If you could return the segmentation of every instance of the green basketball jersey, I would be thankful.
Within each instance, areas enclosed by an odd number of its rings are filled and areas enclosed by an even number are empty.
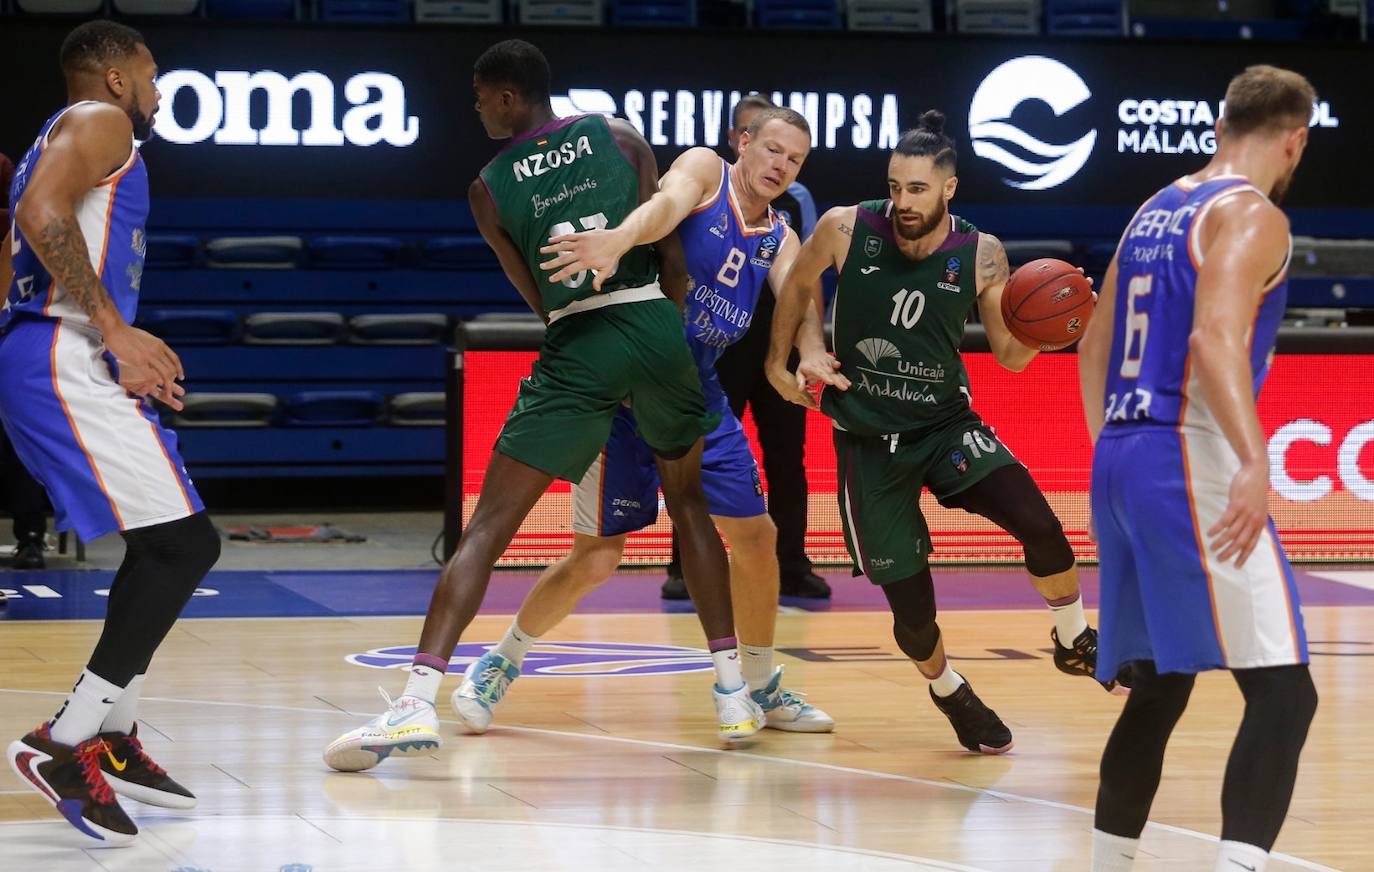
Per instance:
[[[479,173],[496,205],[500,220],[522,253],[538,285],[546,312],[558,311],[573,302],[596,295],[589,272],[579,273],[555,284],[538,264],[551,258],[538,251],[551,237],[572,232],[618,226],[640,204],[638,173],[615,141],[606,118],[598,114],[560,119],[514,138]],[[651,284],[658,279],[658,259],[650,246],[639,246],[624,254],[615,275],[603,285],[603,292]]]
[[[937,423],[968,408],[968,377],[958,350],[969,311],[976,303],[976,253],[979,231],[971,224],[951,214],[951,233],[937,251],[919,261],[911,261],[898,250],[890,200],[861,202],[832,311],[834,351],[851,386],[846,392],[828,388],[822,394],[822,409],[843,429],[861,435],[883,435],[909,431]]]

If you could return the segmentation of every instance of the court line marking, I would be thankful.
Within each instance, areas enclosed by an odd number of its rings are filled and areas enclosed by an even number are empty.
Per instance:
[[[810,768],[984,795],[1008,801],[1018,802],[1091,816],[1095,814],[1094,810],[1052,800],[954,783],[812,761],[770,756],[741,750],[714,748],[606,735],[506,725],[500,725],[495,729],[508,731],[565,738],[575,738],[684,751],[743,757],[764,762]],[[314,714],[347,715],[353,717],[369,717],[369,712],[342,712],[336,709],[310,708],[284,705],[158,697],[143,697],[141,701],[207,706],[235,707],[274,711],[290,711]],[[1219,843],[1220,837],[1178,826],[1148,821],[1147,827],[1212,843]],[[1316,872],[1341,872],[1341,870],[1280,852],[1271,852],[1270,857]],[[70,691],[40,691],[9,688],[0,688],[0,693],[27,695],[68,696]],[[440,719],[441,724],[462,726],[458,720]]]

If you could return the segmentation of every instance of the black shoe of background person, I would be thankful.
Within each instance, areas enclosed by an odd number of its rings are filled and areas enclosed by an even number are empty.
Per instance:
[[[780,581],[780,594],[786,596],[820,599],[830,598],[833,592],[827,582],[813,571],[807,570],[801,573],[783,576]]]
[[[36,539],[28,539],[19,543],[16,547],[12,561],[12,568],[18,570],[41,570],[47,568],[43,554],[43,543],[41,538]]]
[[[675,566],[669,566],[667,576],[661,588],[661,598],[668,600],[686,600],[690,599],[684,579],[679,568]]]

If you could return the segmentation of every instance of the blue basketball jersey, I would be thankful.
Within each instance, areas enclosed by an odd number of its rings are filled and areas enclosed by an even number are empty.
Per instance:
[[[1107,429],[1147,425],[1189,426],[1220,433],[1189,364],[1189,337],[1193,327],[1196,286],[1203,257],[1198,230],[1211,207],[1224,198],[1246,192],[1264,195],[1242,176],[1222,176],[1189,186],[1181,180],[1155,194],[1137,213],[1125,231],[1119,248],[1112,348],[1104,397]],[[1287,299],[1286,262],[1274,278],[1256,312],[1250,338],[1250,356],[1256,397],[1266,376]]]
[[[147,173],[136,142],[131,141],[130,155],[125,164],[85,194],[76,205],[76,218],[88,248],[91,263],[123,318],[130,323],[135,319],[146,248],[145,224],[149,209]],[[61,318],[83,323],[89,320],[82,308],[70,299],[38,259],[17,225],[11,224],[13,276],[0,317],[0,330],[6,329],[17,314],[46,318]],[[16,212],[32,175],[43,154],[50,129],[71,107],[66,107],[46,121],[37,139],[17,165],[10,192],[11,215]]]
[[[786,238],[786,221],[770,206],[763,226],[747,227],[729,180],[729,164],[722,159],[721,179],[713,199],[693,211],[678,227],[691,283],[684,311],[687,340],[700,371],[708,409],[728,407],[715,371],[715,365],[725,348],[742,338],[748,329],[772,267]]]

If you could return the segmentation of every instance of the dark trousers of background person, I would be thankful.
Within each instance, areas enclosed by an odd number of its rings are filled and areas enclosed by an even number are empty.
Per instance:
[[[736,417],[743,417],[746,404],[751,407],[761,447],[763,471],[768,483],[768,511],[777,529],[777,553],[783,589],[786,593],[790,582],[811,573],[812,565],[805,552],[805,535],[807,524],[808,488],[804,464],[806,409],[785,400],[773,389],[766,376],[764,365],[770,339],[772,317],[775,305],[772,293],[766,286],[761,293],[751,326],[742,339],[725,350],[716,367],[723,388]],[[670,575],[679,575],[677,541],[674,533]],[[795,350],[788,366],[796,368],[797,356]]]
[[[17,543],[16,554],[27,544],[38,543],[40,547],[47,530],[47,518],[49,504],[46,492],[27,470],[17,456],[6,432],[0,426],[0,499],[4,500],[3,508],[7,509],[13,517],[15,538]]]

